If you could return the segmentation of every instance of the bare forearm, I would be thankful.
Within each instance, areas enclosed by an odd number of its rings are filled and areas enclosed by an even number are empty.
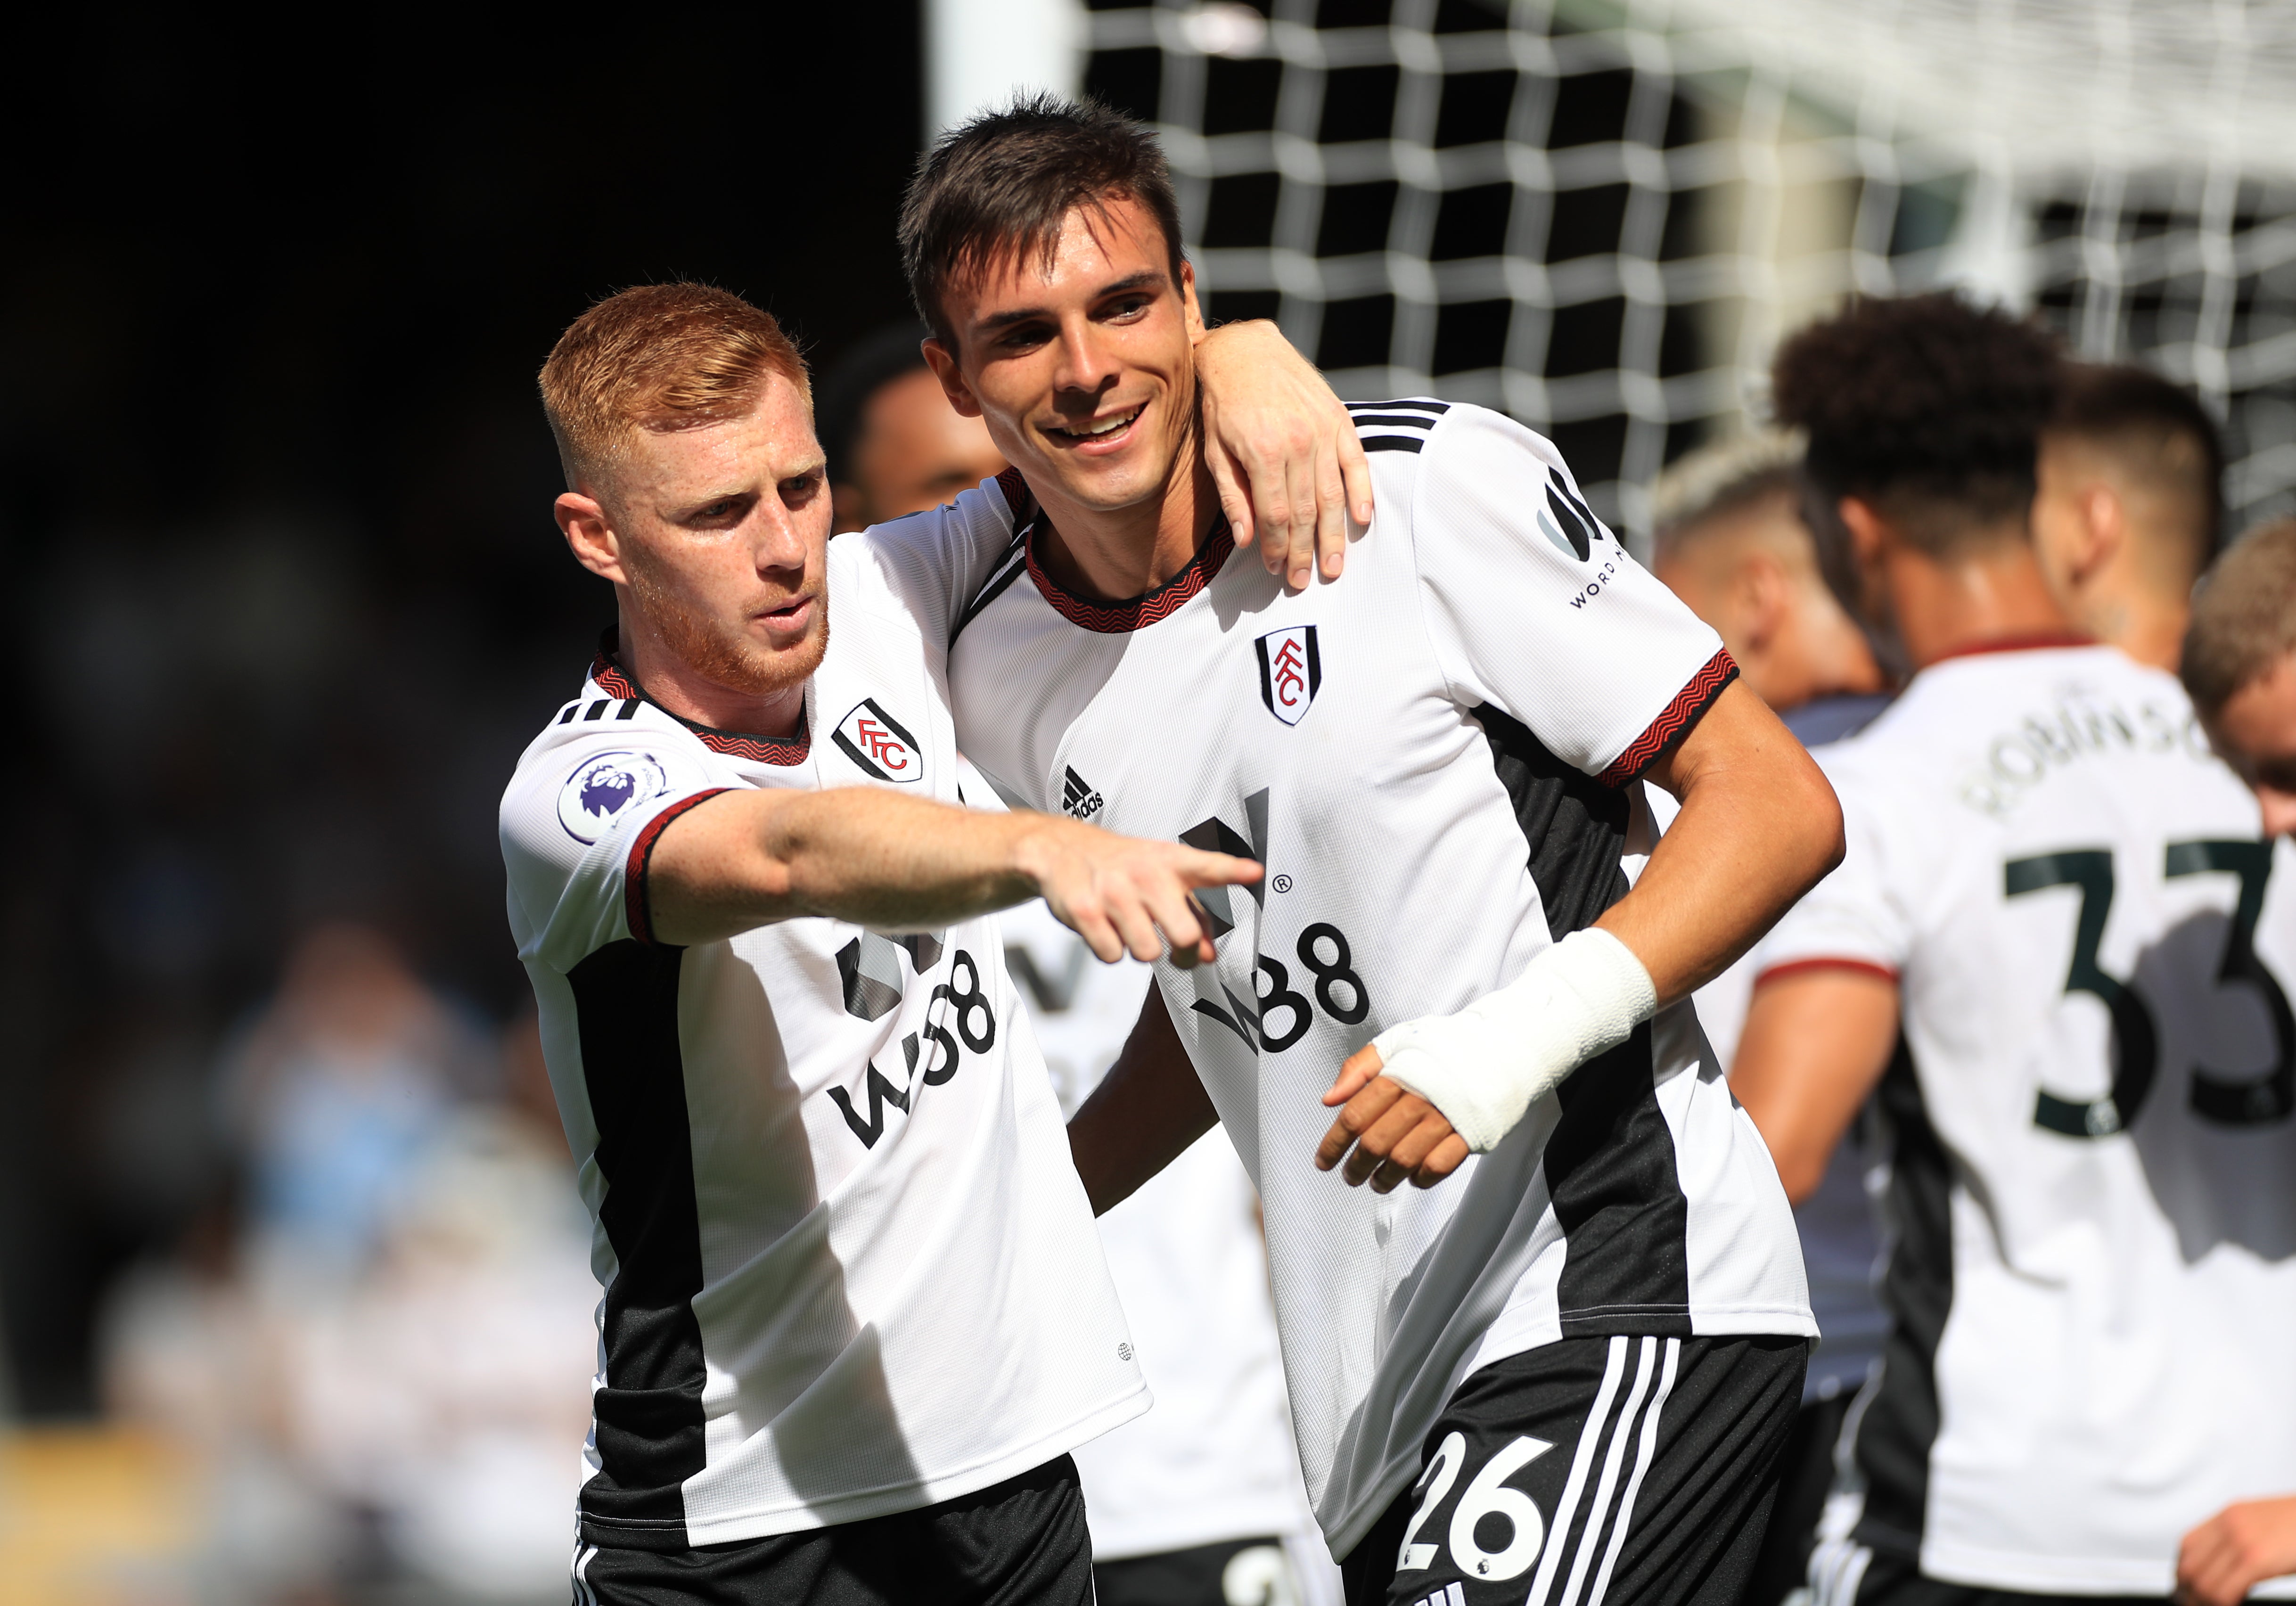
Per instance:
[[[1764,1137],[1790,1200],[1798,1204],[1816,1189],[1845,1131],[1889,1062],[1898,1031],[1899,996],[1896,982],[1860,970],[1824,968],[1780,977],[1757,987],[1730,1073],[1732,1092]]]
[[[1104,1214],[1168,1166],[1216,1123],[1217,1114],[1173,1029],[1159,992],[1152,987],[1141,1018],[1113,1068],[1068,1126],[1071,1153],[1095,1215]]]
[[[713,939],[772,922],[810,915],[832,917],[882,930],[937,927],[1024,901],[1037,890],[1024,867],[1026,840],[1040,816],[980,815],[872,787],[806,793],[741,792],[712,799],[676,821],[657,846],[649,876],[656,930],[665,942],[689,943]]]
[[[1742,685],[1732,684],[1654,778],[1682,799],[1683,809],[1657,845],[1634,890],[1596,922],[1627,945],[1649,971],[1661,1006],[1688,995],[1732,964],[1840,860],[1843,847],[1840,808],[1828,783],[1792,734]]]

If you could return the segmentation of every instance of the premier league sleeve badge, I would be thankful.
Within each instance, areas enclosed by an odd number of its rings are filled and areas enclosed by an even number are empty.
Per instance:
[[[593,756],[575,769],[560,790],[557,808],[561,825],[577,840],[589,845],[603,836],[626,812],[668,791],[668,778],[663,765],[652,754],[635,751],[618,751]]]

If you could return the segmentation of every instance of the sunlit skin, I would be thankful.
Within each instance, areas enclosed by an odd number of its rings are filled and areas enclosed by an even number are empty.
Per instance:
[[[742,415],[678,431],[632,430],[620,457],[592,471],[554,504],[556,520],[578,561],[615,586],[623,665],[654,700],[676,714],[713,727],[771,736],[794,735],[802,716],[804,684],[822,660],[828,637],[825,559],[832,518],[824,462],[804,397],[786,379],[773,374],[756,405]]]
[[[832,791],[737,787],[685,810],[656,840],[647,867],[656,933],[679,946],[720,939],[774,921],[816,914],[889,929],[930,929],[1037,895],[1104,960],[1170,954],[1184,967],[1215,956],[1189,889],[1259,880],[1259,865],[1172,844],[1125,840],[1054,815],[980,815],[869,787]],[[689,430],[630,432],[619,456],[557,499],[556,518],[577,560],[616,586],[623,665],[664,709],[707,725],[770,736],[793,736],[802,722],[805,684],[822,660],[828,640],[826,559],[832,512],[824,460],[803,396],[775,375],[748,412]]]
[[[2175,1600],[2182,1606],[2237,1606],[2259,1582],[2296,1572],[2296,1495],[2281,1497],[2235,1503],[2186,1535],[2179,1548]]]
[[[1050,263],[1011,256],[957,279],[946,291],[942,308],[960,346],[953,354],[936,337],[925,351],[953,407],[984,422],[998,451],[1027,476],[1054,530],[1039,554],[1054,578],[1076,593],[1120,601],[1159,587],[1185,568],[1209,529],[1219,504],[1197,448],[1195,345],[1204,335],[1191,266],[1172,280],[1160,230],[1136,202],[1114,199],[1103,212],[1071,211]]]
[[[849,479],[833,484],[838,530],[857,529],[952,502],[959,493],[1003,471],[1005,461],[980,417],[963,415],[950,406],[933,372],[922,365],[882,385],[866,401],[851,459]]]
[[[1825,695],[1880,692],[1884,679],[1866,640],[1833,596],[1817,570],[1812,543],[1789,494],[1782,493],[1711,520],[1678,541],[1654,568],[1657,577],[1720,635],[1751,689],[1775,709],[1790,709]]]
[[[2173,520],[2182,515],[2169,500],[2146,489],[2094,443],[2062,434],[2046,435],[2037,459],[2038,488],[2031,515],[2034,551],[2053,591],[2080,630],[2143,662],[2175,672],[2189,614],[2193,574],[2189,561],[2176,558]]]
[[[1161,586],[1189,563],[1219,506],[1210,474],[1197,455],[1194,345],[1203,337],[1192,268],[1172,280],[1160,233],[1141,207],[1115,199],[1104,212],[1072,211],[1048,264],[1033,258],[997,259],[958,278],[944,293],[942,309],[957,349],[929,340],[926,355],[957,411],[983,418],[1001,452],[1024,473],[1058,533],[1040,551],[1055,581],[1083,595],[1120,601]],[[1652,775],[1685,797],[1695,775],[1715,778],[1713,798],[1685,812],[1644,873],[1641,889],[1603,920],[1651,968],[1661,998],[1672,1000],[1735,957],[1716,929],[1771,901],[1780,909],[1839,856],[1839,811],[1816,767],[1750,691],[1730,687]],[[1432,1105],[1379,1074],[1376,1050],[1351,1055],[1324,1102],[1339,1110],[1316,1159],[1326,1170],[1342,1164],[1345,1181],[1388,1191],[1407,1180],[1430,1187],[1464,1160],[1467,1147]],[[1111,1075],[1070,1132],[1097,1209],[1121,1197],[1121,1183],[1104,1186],[1103,1151],[1124,1148],[1145,1127],[1177,1134],[1206,1117],[1202,1094],[1183,1056],[1163,1053],[1169,1077]],[[1706,865],[1738,864],[1742,893],[1727,914],[1696,890],[1702,854]],[[1807,818],[1824,827],[1768,856],[1738,849],[1782,840],[1752,823]],[[1152,1028],[1136,1058],[1149,1064]],[[1143,1026],[1153,1028],[1154,996]]]
[[[2291,652],[2234,693],[2206,725],[2215,750],[2251,788],[2259,801],[2266,836],[2296,835],[2296,652]]]

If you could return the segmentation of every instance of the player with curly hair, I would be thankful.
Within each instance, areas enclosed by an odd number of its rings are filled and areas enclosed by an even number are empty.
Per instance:
[[[1846,859],[1757,948],[1758,982],[1732,1077],[1796,1198],[1814,1186],[1850,1116],[1872,1093],[1886,1124],[1889,1340],[1844,1433],[1843,1476],[1810,1569],[1822,1606],[1975,1606],[1982,1600],[2168,1596],[2185,1531],[2232,1503],[2296,1487],[2296,1382],[2284,1337],[2296,1319],[2296,1102],[2286,983],[2296,980],[2296,879],[2287,846],[2261,839],[2257,804],[2210,751],[2184,691],[2168,673],[2074,634],[2038,557],[2030,530],[2038,442],[2058,402],[2065,368],[2054,340],[2035,325],[1942,294],[1858,302],[1786,342],[1773,370],[1779,422],[1808,432],[1806,503],[1863,621],[1914,673],[1901,697],[1864,732],[1820,753],[1848,822]]]

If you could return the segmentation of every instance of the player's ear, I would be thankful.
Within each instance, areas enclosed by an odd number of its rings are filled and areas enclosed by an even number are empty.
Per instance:
[[[591,571],[619,585],[624,578],[619,550],[619,542],[611,520],[600,502],[582,490],[562,493],[554,505],[554,516],[576,560]]]
[[[2093,486],[2079,496],[2080,544],[2072,566],[2075,580],[2083,580],[2110,564],[2128,543],[2128,529],[2125,507],[2118,492],[2108,486]]]
[[[1192,342],[1201,340],[1208,331],[1201,311],[1193,264],[1184,258],[1180,266],[1179,293],[1183,307],[1185,323]]]
[[[956,356],[937,334],[925,339],[921,348],[953,408],[963,417],[981,417],[982,409],[964,375]]]
[[[1852,554],[1861,568],[1869,568],[1878,563],[1891,541],[1888,523],[1873,506],[1857,496],[1843,496],[1836,508],[1842,525],[1849,534]]]
[[[1780,631],[1789,602],[1790,578],[1775,557],[1767,552],[1751,553],[1741,569],[1739,586],[1742,600],[1744,635],[1751,650],[1765,650]]]

